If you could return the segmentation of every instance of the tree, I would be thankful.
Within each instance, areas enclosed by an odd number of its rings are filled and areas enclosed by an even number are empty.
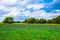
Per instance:
[[[56,24],[57,22],[56,21],[57,19],[56,18],[52,18],[52,23]]]
[[[41,18],[41,19],[38,20],[39,23],[46,23],[46,19]]]
[[[55,17],[57,18],[52,18],[52,23],[56,24],[60,24],[60,16]]]
[[[36,22],[36,19],[34,18],[29,18],[24,21],[26,23],[31,23],[32,24]]]
[[[26,18],[23,22],[23,23],[27,23],[27,19]]]
[[[17,23],[20,23],[20,21],[17,21]]]
[[[46,22],[51,24],[52,22],[52,20],[46,20],[48,21]]]
[[[56,19],[56,23],[59,24],[60,24],[60,16],[57,16]]]
[[[39,23],[39,19],[36,19],[36,23],[38,24]]]
[[[19,21],[13,21],[13,23],[22,23]]]
[[[12,17],[6,17],[3,22],[4,23],[13,23],[13,19],[15,18]]]

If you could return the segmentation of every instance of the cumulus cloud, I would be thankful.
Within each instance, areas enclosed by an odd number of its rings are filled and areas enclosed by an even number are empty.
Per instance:
[[[12,5],[16,4],[17,0],[0,0],[0,4],[8,5]]]
[[[49,3],[44,4],[47,6],[44,7],[48,8],[52,8],[50,7],[55,4],[57,1],[58,0],[53,0]]]
[[[1,16],[0,17],[0,22],[2,22],[3,21],[5,17]]]
[[[31,18],[32,17],[40,19],[41,18],[50,19],[55,17],[59,15],[60,15],[60,10],[56,10],[53,12],[52,10],[52,13],[48,13],[44,10],[42,9],[41,11],[41,8],[48,7],[49,6],[50,8],[50,5],[52,5],[58,0],[54,0],[50,3],[49,3],[47,7],[47,4],[43,3],[43,1],[45,0],[37,0],[39,1],[35,0],[36,1],[28,0],[0,0],[0,10],[8,12],[9,13],[2,13],[2,15],[0,15],[0,21],[3,21],[5,17],[10,16],[14,17],[16,20],[19,20],[19,18],[23,19],[21,18],[22,16],[24,20],[26,16],[26,18]],[[34,11],[32,12],[30,11],[31,7]],[[10,5],[17,5],[12,7],[13,6]],[[38,2],[42,2],[42,3],[40,3]],[[34,2],[34,3],[33,4],[33,2]],[[55,12],[57,13],[54,13]],[[0,14],[1,14],[1,13],[0,12]]]
[[[48,20],[49,19],[55,18],[56,16],[60,15],[60,13],[47,13],[43,10],[37,10],[39,11],[35,11],[32,13],[28,11],[27,11],[23,14],[28,17],[32,17],[40,19],[40,18],[44,18]]]
[[[4,15],[5,16],[14,16],[12,17],[17,16],[18,12],[16,7],[15,7],[13,8],[12,8],[8,11],[11,11],[9,13]]]
[[[53,0],[50,4],[51,5],[55,3],[56,3],[57,0]]]
[[[25,0],[21,1],[18,1],[18,4],[22,5],[26,5],[32,0]]]
[[[0,5],[0,9],[5,9],[7,8],[2,5]]]
[[[33,8],[35,10],[39,10],[39,9],[44,7],[46,5],[42,4],[31,4],[27,5],[27,7],[28,9]]]

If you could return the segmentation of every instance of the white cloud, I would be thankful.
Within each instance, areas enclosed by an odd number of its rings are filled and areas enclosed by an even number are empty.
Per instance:
[[[16,18],[20,16],[25,16],[29,18],[34,17],[34,18],[37,18],[40,19],[40,18],[51,19],[58,16],[58,15],[60,15],[60,13],[46,13],[44,10],[39,10],[37,11],[37,10],[31,13],[28,9],[27,11],[21,11],[21,10],[23,10],[23,8],[18,10],[16,7],[10,9],[10,12],[8,14],[4,14],[4,15],[0,16],[0,21],[3,21],[3,20],[6,16],[12,16],[12,17]],[[21,11],[21,12],[20,11]],[[18,20],[18,19],[17,20]]]
[[[0,0],[0,4],[8,5],[12,5],[16,4],[17,0]]]
[[[38,10],[41,8],[45,7],[45,4],[40,4],[42,3],[38,4],[29,4],[30,1],[33,1],[31,0],[27,0],[21,1],[19,0],[19,3],[18,0],[0,0],[0,9],[4,10],[5,11],[9,12],[9,13],[2,15],[0,15],[0,21],[4,21],[2,20],[7,16],[14,16],[12,17],[16,18],[20,16],[25,16],[29,18],[31,17],[40,18],[50,19],[55,17],[59,15],[60,15],[60,10],[56,10],[57,13],[47,13],[43,10]],[[16,4],[20,4],[16,7],[10,7],[10,8],[5,5],[15,5]],[[31,12],[28,10],[25,9],[28,8],[26,9],[30,9],[32,8],[36,11]],[[51,5],[55,3],[57,1],[55,0],[50,4],[47,5]],[[26,8],[24,8],[23,9],[24,6],[24,4]],[[36,1],[38,0],[34,0]],[[18,19],[17,18],[17,20],[18,20]],[[23,7],[22,7],[22,6],[23,6]]]
[[[29,8],[33,8],[35,10],[39,10],[39,9],[44,7],[46,5],[42,4],[29,4],[29,6],[28,4],[26,8],[31,9]]]
[[[29,10],[22,13],[24,13],[24,17],[25,16],[29,17],[31,13],[30,12]]]
[[[1,16],[0,17],[0,22],[2,22],[3,21],[5,17]]]
[[[52,0],[52,2],[51,3],[47,3],[45,4],[46,8],[48,8],[55,4],[57,1],[58,0]]]
[[[18,2],[18,4],[23,5],[29,4],[28,3],[32,0],[26,0]]]
[[[0,9],[6,9],[6,7],[2,5],[0,5]]]
[[[5,17],[11,16],[15,18],[16,17],[20,14],[16,7],[11,8],[9,9],[9,13],[2,15],[0,15],[0,22],[2,22],[3,21]]]
[[[56,10],[57,13],[60,13],[60,10]]]
[[[7,7],[3,5],[0,5],[0,10],[8,11],[11,10]]]
[[[56,3],[57,0],[51,0],[53,1],[49,4],[52,5],[55,3]]]
[[[18,12],[18,11],[16,7],[12,7],[14,8],[9,9],[9,13],[4,15],[5,16],[11,16],[15,17],[20,14]]]
[[[51,19],[57,17],[59,14],[60,16],[60,13],[47,13],[43,10],[38,10],[40,11],[35,11],[32,13],[29,11],[25,11],[24,15],[28,17],[40,18]]]

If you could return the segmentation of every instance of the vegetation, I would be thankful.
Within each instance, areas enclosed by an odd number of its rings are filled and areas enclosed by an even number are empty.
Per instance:
[[[60,24],[60,16],[56,16],[58,17],[47,20],[43,18],[40,19],[30,18],[27,19],[23,22],[28,23],[35,23],[46,24],[44,23],[53,24]]]
[[[15,18],[12,17],[6,17],[3,22],[4,23],[13,23],[13,19]]]
[[[55,25],[50,25],[44,24],[46,25],[42,24],[44,25],[38,24],[40,25],[36,24],[38,25],[34,24],[0,24],[0,40],[60,40],[60,25],[59,24]],[[59,25],[59,26],[58,27],[58,25]]]
[[[50,24],[52,23],[52,20],[47,20],[47,23]]]
[[[42,18],[38,20],[38,23],[42,23],[40,24],[45,23],[46,23],[46,20]]]
[[[19,21],[13,21],[13,23],[22,23]]]
[[[39,24],[37,23],[44,24],[46,23],[51,24],[60,24],[60,16],[56,16],[58,17],[47,20],[43,18],[38,19],[32,18],[24,19],[26,20],[22,21],[24,23],[30,23],[31,24],[35,23]],[[5,23],[21,23],[20,21],[16,21],[12,20],[15,18],[11,17],[6,17],[4,21],[2,22]]]
[[[58,16],[58,17],[50,19],[51,20],[47,20],[43,18],[39,19],[31,18],[29,18],[23,21],[23,23],[19,21],[14,21],[14,18],[12,17],[6,17],[3,22],[3,23],[0,24],[0,40],[60,40],[60,16]],[[10,23],[8,24],[3,24],[5,23]],[[12,23],[14,24],[11,24]],[[24,25],[24,23],[25,23],[25,24]],[[28,24],[29,23],[31,24]],[[36,24],[33,24],[34,23]],[[37,23],[38,23],[38,24],[37,25]],[[48,24],[47,25],[47,23],[48,23]]]
[[[36,19],[34,18],[29,18],[24,21],[26,23],[32,23],[30,24],[36,23]]]

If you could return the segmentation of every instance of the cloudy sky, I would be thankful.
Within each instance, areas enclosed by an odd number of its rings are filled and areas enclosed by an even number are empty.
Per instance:
[[[0,22],[4,20],[5,17],[10,16],[14,17],[15,20],[20,20],[21,21],[27,18],[31,18],[32,17],[37,18],[41,18],[50,19],[55,17],[59,15],[60,15],[60,0],[0,0]]]

